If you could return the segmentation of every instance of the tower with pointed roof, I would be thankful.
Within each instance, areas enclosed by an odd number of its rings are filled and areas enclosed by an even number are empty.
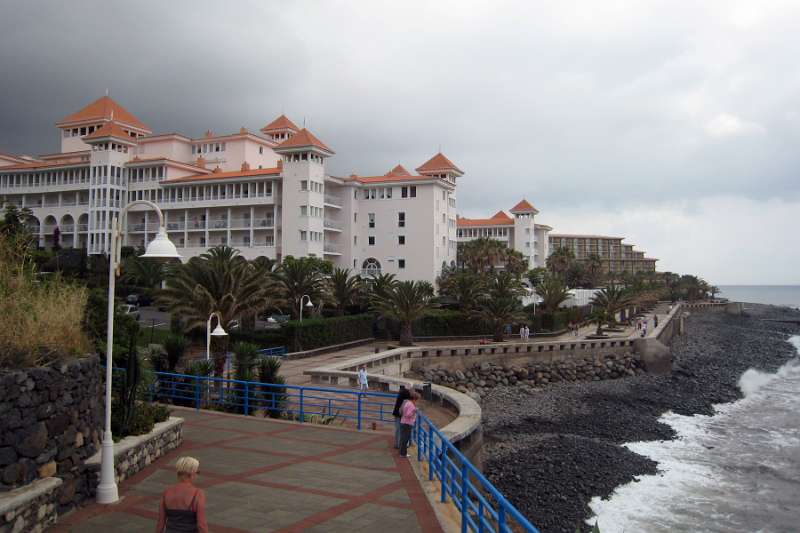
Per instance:
[[[61,133],[61,153],[89,150],[89,146],[84,141],[84,137],[93,133],[109,123],[115,125],[119,131],[131,138],[137,139],[153,132],[150,128],[134,115],[110,97],[106,95],[90,103],[80,110],[65,117],[56,123]]]
[[[259,130],[267,137],[277,143],[282,143],[300,131],[299,127],[287,117],[283,114]]]
[[[325,257],[325,229],[324,224],[325,202],[325,160],[335,152],[307,129],[303,128],[275,147],[274,151],[281,156],[283,181],[281,195],[282,208],[281,221],[281,253],[284,257],[289,255],[297,257],[310,256],[321,258]],[[331,243],[329,250],[334,250]]]

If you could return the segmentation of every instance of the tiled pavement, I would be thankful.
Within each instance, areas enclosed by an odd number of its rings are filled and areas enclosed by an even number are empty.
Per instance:
[[[197,485],[206,491],[209,528],[215,532],[269,531],[358,532],[425,532],[442,530],[407,460],[397,457],[388,434],[287,423],[215,413],[176,409],[174,415],[184,417],[184,441],[181,447],[121,484],[121,502],[111,506],[92,504],[61,518],[51,532],[153,532],[156,522],[160,495],[165,486],[175,481],[173,464],[180,455],[192,455],[200,460],[200,470]]]

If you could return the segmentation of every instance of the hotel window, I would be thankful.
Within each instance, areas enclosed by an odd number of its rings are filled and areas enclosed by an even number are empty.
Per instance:
[[[353,238],[353,242],[354,246],[357,246],[358,242],[357,241],[357,236],[354,236]]]
[[[399,212],[398,215],[398,227],[405,227],[405,223],[406,219],[405,216],[405,212]]]
[[[398,259],[398,268],[403,269],[405,269],[406,264],[405,259]]]
[[[369,213],[368,216],[369,224],[369,228],[375,228],[375,214],[373,213]]]
[[[410,197],[416,197],[416,186],[411,186],[410,189]]]
[[[263,154],[263,146],[259,146],[259,154]]]
[[[358,213],[356,212],[354,212],[353,215],[353,222],[356,223],[357,223],[357,217]]]
[[[386,197],[387,199],[391,199],[392,197],[392,187],[390,187],[386,189]]]
[[[379,191],[379,197],[380,199],[384,199],[385,197],[385,188],[380,188]]]
[[[369,236],[368,239],[368,244],[371,246],[375,245],[375,237],[373,236]]]
[[[398,238],[398,245],[405,245],[405,236],[403,235],[399,235]]]
[[[308,181],[306,180],[301,180],[300,185],[300,190],[303,191],[307,191],[308,189]]]
[[[306,241],[307,239],[307,232],[303,230],[300,230],[300,240],[302,241]]]
[[[401,187],[401,198],[407,198],[408,196],[408,187]]]
[[[306,217],[304,216],[308,216],[308,207],[304,205],[300,206],[300,215]]]

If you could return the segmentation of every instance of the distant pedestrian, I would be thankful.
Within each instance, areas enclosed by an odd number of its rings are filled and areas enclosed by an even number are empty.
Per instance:
[[[646,322],[642,325],[641,336],[642,337],[646,337],[647,333],[647,324]]]
[[[525,326],[525,338],[526,342],[529,341],[530,337],[530,327],[526,325]]]
[[[208,527],[205,512],[206,497],[204,491],[194,486],[199,470],[199,461],[192,457],[185,456],[178,459],[176,463],[176,470],[178,483],[171,485],[163,491],[160,505],[156,533],[172,533],[187,532],[208,533]]]
[[[523,325],[521,325],[519,329],[519,332],[520,340],[524,342],[525,340],[525,326]]]
[[[511,324],[507,324],[505,327],[505,332],[506,336],[511,336],[512,332],[512,326]]]
[[[358,378],[359,390],[362,392],[366,392],[368,389],[368,381],[366,369],[366,365],[362,365],[358,372]]]
[[[658,327],[658,315],[654,315],[654,320],[653,318],[654,324],[654,329]]]
[[[404,402],[410,398],[410,391],[403,385],[400,386],[392,414],[393,414],[395,425],[395,449],[400,449],[401,445],[401,414],[400,409]]]
[[[579,334],[579,324],[576,322],[573,327],[573,334],[576,338]]]
[[[413,428],[416,422],[417,409],[416,402],[419,398],[419,394],[415,391],[410,391],[410,398],[404,401],[400,409],[401,417],[401,426],[400,449],[399,453],[400,457],[409,458],[407,451]]]

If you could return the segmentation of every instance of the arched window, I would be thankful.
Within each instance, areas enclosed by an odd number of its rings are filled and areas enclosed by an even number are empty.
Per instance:
[[[364,261],[362,265],[363,273],[366,275],[380,275],[381,271],[381,266],[379,262],[374,258],[369,258]]]

